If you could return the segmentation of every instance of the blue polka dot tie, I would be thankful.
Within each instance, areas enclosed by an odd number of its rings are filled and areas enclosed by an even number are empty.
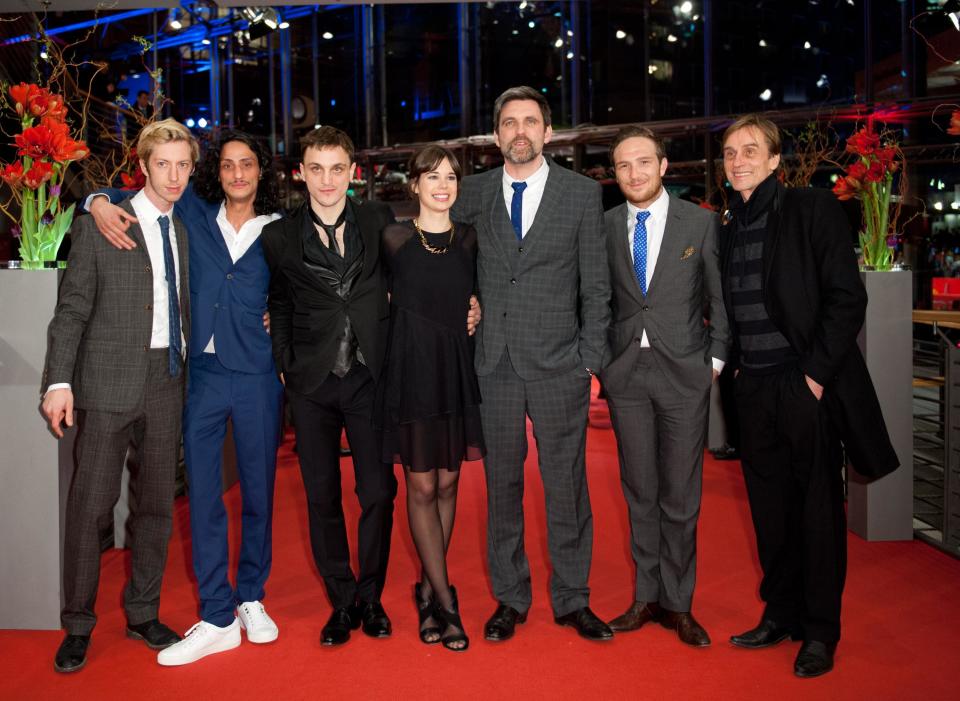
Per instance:
[[[650,211],[638,211],[637,216],[637,222],[634,233],[633,250],[633,257],[634,271],[640,286],[641,291],[645,297],[647,293],[646,271],[647,267],[647,255],[648,247],[646,222],[650,215]]]
[[[518,181],[511,184],[514,191],[511,204],[511,222],[518,241],[522,241],[523,237],[522,204],[523,191],[527,188],[527,183]]]

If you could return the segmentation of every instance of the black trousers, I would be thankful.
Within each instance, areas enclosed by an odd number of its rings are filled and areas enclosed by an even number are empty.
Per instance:
[[[842,475],[842,456],[839,440],[829,418],[829,389],[819,402],[807,386],[803,375],[795,366],[769,375],[749,375],[741,372],[736,381],[736,397],[741,419],[741,448],[742,464],[757,541],[758,553],[763,575],[759,593],[766,606],[764,617],[792,628],[805,639],[832,643],[839,640],[841,599],[846,573],[846,527]]]
[[[373,429],[374,383],[368,368],[356,364],[344,378],[332,374],[310,395],[287,390],[296,429],[299,461],[308,503],[310,537],[315,563],[324,580],[331,603],[336,608],[349,606],[356,600],[378,602],[384,587],[389,551],[397,482],[391,465],[381,461],[381,434]],[[342,502],[340,463],[340,436],[344,426],[351,449],[357,494],[361,508],[358,530],[359,572],[356,576],[352,569]]]

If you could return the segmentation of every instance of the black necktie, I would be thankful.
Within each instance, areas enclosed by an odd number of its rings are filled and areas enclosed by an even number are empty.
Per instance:
[[[167,284],[168,302],[169,364],[169,372],[172,377],[179,376],[182,359],[180,309],[176,281],[176,270],[170,236],[170,222],[167,216],[163,215],[158,218],[162,238],[165,272],[165,279]]]
[[[321,227],[327,235],[328,243],[328,247],[331,251],[339,256],[343,257],[339,249],[336,236],[336,232],[339,227],[344,224],[346,215],[346,206],[345,206],[335,223],[331,225],[324,223],[312,208],[308,209],[315,224]]]

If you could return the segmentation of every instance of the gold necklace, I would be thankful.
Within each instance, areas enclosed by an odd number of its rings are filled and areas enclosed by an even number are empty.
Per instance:
[[[449,251],[454,237],[454,228],[451,222],[450,235],[449,241],[446,246],[438,247],[433,245],[428,242],[420,226],[417,218],[413,218],[413,223],[422,245],[427,251],[433,254],[443,254]]]

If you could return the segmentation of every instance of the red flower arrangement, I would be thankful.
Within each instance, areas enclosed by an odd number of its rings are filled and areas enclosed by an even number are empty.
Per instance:
[[[25,268],[40,268],[45,261],[55,260],[57,251],[73,219],[75,204],[63,210],[60,199],[63,178],[70,163],[88,157],[89,150],[84,142],[73,138],[67,120],[67,107],[61,96],[35,84],[21,83],[8,87],[9,101],[0,93],[0,98],[6,106],[16,111],[21,123],[22,132],[14,136],[18,159],[10,164],[0,164],[0,179],[9,186],[19,206],[20,254]]]
[[[901,151],[894,140],[883,144],[881,136],[869,126],[861,129],[847,139],[845,151],[854,156],[854,161],[844,169],[844,174],[837,179],[832,192],[841,200],[859,199],[862,205],[864,228],[860,233],[860,243],[863,254],[863,264],[879,270],[889,270],[893,261],[893,252],[888,243],[888,236],[894,232],[899,207],[895,207],[891,218],[891,198],[894,182],[894,174],[901,169],[903,161]]]

